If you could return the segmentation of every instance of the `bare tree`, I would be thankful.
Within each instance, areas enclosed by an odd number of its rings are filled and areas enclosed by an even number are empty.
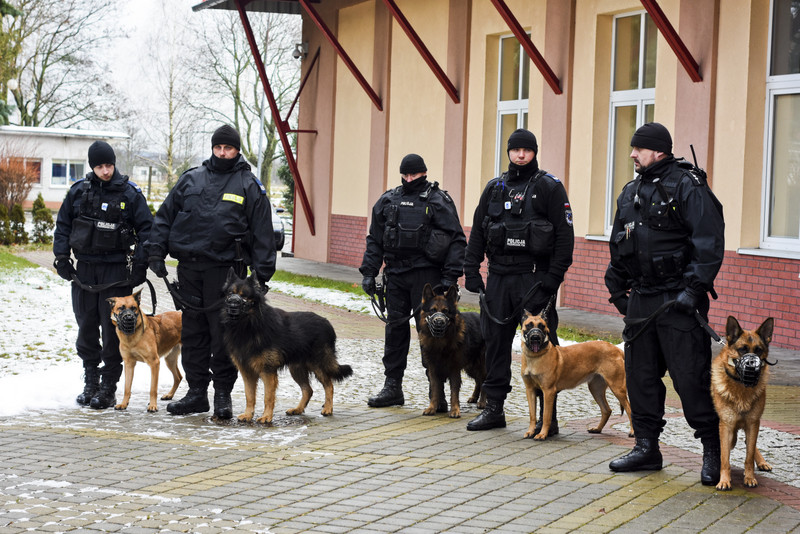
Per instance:
[[[259,163],[259,146],[262,154],[261,180],[268,188],[274,161],[280,157],[278,131],[267,106],[263,115],[264,120],[261,126],[261,111],[264,93],[254,60],[237,13],[204,13],[202,37],[202,67],[196,70],[196,75],[203,80],[212,105],[201,105],[204,115],[213,119],[216,123],[223,122],[231,124],[240,132],[242,139],[242,153],[254,167]],[[249,16],[275,98],[281,111],[286,112],[299,87],[299,63],[292,56],[294,45],[300,38],[301,23],[300,17],[273,13],[260,13]],[[263,131],[264,139],[260,146],[259,136]]]
[[[10,212],[15,204],[23,204],[38,177],[35,171],[25,162],[23,155],[31,153],[25,143],[13,138],[8,138],[0,142],[0,203]]]
[[[8,2],[22,14],[16,17],[3,17],[1,33],[13,36],[21,48],[16,56],[13,71],[18,81],[18,88],[12,91],[20,116],[20,124],[26,126],[50,126],[73,127],[84,123],[105,122],[117,118],[117,92],[107,80],[107,68],[97,60],[97,47],[116,36],[115,29],[106,24],[107,16],[114,12],[114,0],[12,0]]]

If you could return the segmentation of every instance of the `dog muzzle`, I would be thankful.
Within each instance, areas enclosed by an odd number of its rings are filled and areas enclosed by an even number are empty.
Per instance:
[[[132,335],[135,331],[137,323],[137,313],[132,309],[125,309],[115,315],[117,326],[122,333],[126,335]]]
[[[225,297],[224,304],[225,310],[228,317],[233,320],[237,319],[251,307],[252,307],[252,303],[241,296],[241,295],[233,293]]]
[[[762,361],[755,353],[748,353],[738,358],[734,359],[734,365],[739,381],[747,387],[753,387],[759,382],[760,376],[763,368]]]
[[[523,334],[523,340],[525,344],[532,352],[537,353],[546,348],[549,342],[548,338],[544,331],[538,328],[531,328]]]
[[[447,315],[442,312],[436,312],[427,317],[427,324],[431,335],[436,338],[440,338],[444,336],[447,328],[450,324],[450,320]]]

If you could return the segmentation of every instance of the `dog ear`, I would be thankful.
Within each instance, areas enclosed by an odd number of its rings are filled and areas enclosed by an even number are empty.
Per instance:
[[[263,290],[261,284],[257,275],[255,271],[252,271],[248,279],[257,290],[259,293],[263,293]]]
[[[239,279],[233,267],[230,267],[228,272],[226,281],[226,285],[229,285]]]
[[[455,306],[459,300],[458,289],[457,285],[453,285],[448,288],[446,295],[446,299]]]
[[[113,309],[115,305],[116,298],[112,297],[111,298],[107,298],[106,300],[111,308],[113,311]]]
[[[142,290],[140,290],[133,294],[133,296],[138,306],[139,305],[141,304],[141,294]]]
[[[730,346],[742,335],[743,331],[736,318],[731,315],[727,318],[726,329],[727,344]]]
[[[425,302],[429,300],[434,298],[434,295],[433,290],[430,284],[431,283],[426,283],[423,289],[422,296],[422,301]]]
[[[759,327],[756,332],[763,341],[768,346],[771,341],[772,337],[774,328],[774,319],[771,317],[765,320]]]
[[[528,318],[532,316],[532,313],[526,309],[524,309],[521,317],[520,324],[523,324]]]

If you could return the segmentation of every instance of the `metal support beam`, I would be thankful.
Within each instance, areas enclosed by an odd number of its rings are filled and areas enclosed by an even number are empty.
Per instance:
[[[333,47],[341,59],[345,64],[372,101],[375,106],[379,111],[383,111],[381,100],[360,72],[344,49],[314,8],[310,4],[309,0],[299,0],[300,3],[313,22],[314,22]]]
[[[316,52],[312,60],[310,65],[307,67],[307,71],[303,77],[296,96],[291,105],[284,121],[287,125],[287,131],[292,131],[288,129],[288,120],[292,113],[298,101],[312,70],[319,58],[320,48],[318,47]]]
[[[418,35],[397,5],[393,0],[383,0],[388,9],[409,38],[426,63],[432,71],[454,103],[460,103],[458,91]]]
[[[669,20],[661,9],[656,0],[641,0],[642,4],[673,51],[693,82],[702,82],[702,77],[699,70],[699,66],[671,24]]]
[[[305,190],[287,133],[286,123],[281,118],[279,110],[272,91],[257,43],[244,6],[247,0],[234,0],[259,74],[270,108],[287,161],[295,181],[306,218],[309,225],[311,235],[315,235],[314,215]]]
[[[523,48],[531,59],[555,94],[559,95],[563,93],[558,79],[554,73],[522,27],[511,11],[503,0],[490,0],[520,43]]]

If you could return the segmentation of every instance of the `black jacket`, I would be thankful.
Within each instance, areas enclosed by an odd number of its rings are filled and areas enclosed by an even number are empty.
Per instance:
[[[116,169],[109,182],[102,181],[91,171],[84,178],[75,182],[70,188],[58,212],[53,244],[53,251],[56,257],[67,256],[72,252],[78,260],[93,263],[125,263],[131,245],[137,242],[141,245],[148,239],[152,226],[153,218],[141,189]],[[141,246],[137,246],[133,261],[135,266],[147,268],[146,254]],[[118,225],[114,230],[102,231],[103,226]]]
[[[145,246],[149,256],[163,258],[169,254],[180,262],[199,269],[233,264],[236,257],[236,238],[240,239],[244,260],[262,281],[268,281],[275,272],[276,252],[269,200],[264,187],[250,170],[250,165],[239,155],[239,161],[228,171],[214,170],[213,159],[204,161],[201,166],[188,170],[182,175],[157,212],[151,234]]]
[[[434,267],[440,268],[444,279],[457,280],[463,273],[463,263],[466,240],[456,208],[450,196],[438,187],[438,182],[429,182],[424,176],[385,192],[374,205],[369,232],[366,238],[366,248],[359,272],[366,276],[377,276],[385,260],[387,273],[399,273],[419,268]],[[405,209],[405,216],[402,212],[399,218],[418,219],[422,228],[408,236],[418,238],[417,247],[396,248],[395,229],[392,223],[392,211],[398,212]],[[417,217],[418,213],[425,213],[424,217]]]
[[[724,222],[721,207],[701,175],[691,172],[692,166],[683,160],[677,160],[671,156],[651,165],[625,186],[617,200],[617,208],[609,242],[611,259],[605,275],[605,282],[612,297],[634,288],[643,294],[653,294],[690,287],[701,293],[711,290],[724,257]]]
[[[488,259],[489,273],[508,274],[529,271],[535,262],[537,271],[544,270],[556,285],[562,283],[567,270],[572,263],[574,244],[574,233],[571,207],[564,186],[556,177],[538,170],[535,164],[525,174],[516,173],[512,164],[508,172],[492,180],[486,185],[474,213],[465,262],[465,272],[477,276],[485,254]],[[504,261],[508,256],[506,252],[490,245],[490,237],[487,230],[492,224],[512,220],[513,197],[523,193],[522,211],[518,218],[522,221],[544,220],[552,224],[552,242],[548,252],[537,254],[519,254],[520,263],[514,264]],[[501,213],[490,213],[490,204],[500,207]],[[528,236],[536,240],[536,235]]]

